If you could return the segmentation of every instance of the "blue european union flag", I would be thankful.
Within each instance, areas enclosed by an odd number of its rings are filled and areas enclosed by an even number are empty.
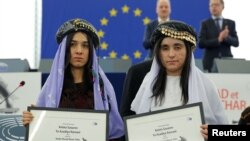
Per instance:
[[[55,36],[57,29],[66,21],[75,18],[82,18],[87,20],[93,24],[98,31],[99,36],[101,40],[101,44],[98,53],[101,58],[103,57],[125,59],[131,59],[134,64],[143,61],[148,52],[144,49],[142,44],[145,25],[153,20],[157,19],[156,10],[156,0],[43,0],[42,17],[42,45],[41,58],[54,58],[54,56],[58,46],[56,43]],[[171,3],[172,10],[170,19],[179,20],[183,21],[193,26],[198,33],[199,26],[201,21],[209,16],[208,5],[208,1],[192,0],[187,1],[181,0],[172,0]],[[195,50],[195,58],[201,58],[202,52],[198,49]],[[193,4],[196,3],[196,6]]]
[[[96,28],[101,41],[100,47],[98,51],[99,56],[104,58],[108,58],[131,59],[135,63],[143,61],[147,54],[146,50],[143,48],[142,43],[145,26],[147,24],[156,17],[155,8],[155,1],[149,0],[52,0],[43,0],[42,39],[42,58],[53,58],[56,51],[57,47],[55,40],[55,34],[59,26],[64,22],[70,19],[77,18],[82,18],[87,20],[91,22]]]

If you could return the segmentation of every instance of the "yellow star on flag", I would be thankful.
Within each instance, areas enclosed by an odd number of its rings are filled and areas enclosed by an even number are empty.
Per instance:
[[[138,59],[141,58],[141,52],[137,50],[138,51],[134,52],[134,58]]]
[[[117,53],[114,51],[113,51],[109,53],[109,57],[113,59],[117,57]]]
[[[121,57],[123,61],[124,60],[128,60],[129,58],[130,57],[126,54],[125,54]]]
[[[112,8],[113,9],[109,11],[111,17],[113,17],[117,16],[117,12],[118,12],[116,9]]]
[[[124,13],[128,13],[129,11],[129,7],[126,5],[125,4],[122,8],[122,12]]]
[[[99,38],[103,38],[105,34],[106,33],[102,30],[99,30],[97,34],[98,34]]]
[[[108,22],[108,19],[104,18],[103,18],[100,20],[101,24],[101,25],[106,26],[107,26]]]
[[[135,11],[134,9],[134,15],[137,17],[141,16],[142,11],[138,8],[137,7]]]
[[[150,23],[152,21],[147,17],[146,16],[143,20],[143,24],[146,25]]]
[[[106,42],[102,42],[101,45],[100,45],[102,50],[107,50],[108,44]]]

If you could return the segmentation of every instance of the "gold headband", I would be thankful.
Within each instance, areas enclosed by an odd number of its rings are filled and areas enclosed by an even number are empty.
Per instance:
[[[62,25],[61,25],[56,34],[56,39],[58,44],[60,44],[64,37],[68,34],[72,32],[81,31],[86,32],[93,40],[93,44],[94,42],[95,47],[99,46],[99,38],[97,32],[95,28],[92,24],[87,21],[86,20],[77,18],[78,19],[74,19],[67,21]]]
[[[185,31],[177,31],[168,27],[165,27],[161,28],[161,33],[164,35],[168,36],[172,38],[181,40],[185,40],[193,44],[195,48],[196,46],[196,38],[192,35],[189,33]]]
[[[85,29],[85,28],[93,32],[97,35],[98,35],[96,29],[91,25],[85,22],[84,22],[80,19],[75,19],[73,22],[74,29],[77,31],[79,29]]]

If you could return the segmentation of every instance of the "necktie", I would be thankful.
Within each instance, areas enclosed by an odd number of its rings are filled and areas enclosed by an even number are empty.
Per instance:
[[[220,24],[219,23],[220,19],[218,18],[215,19],[215,24],[218,30],[219,32],[220,30]]]

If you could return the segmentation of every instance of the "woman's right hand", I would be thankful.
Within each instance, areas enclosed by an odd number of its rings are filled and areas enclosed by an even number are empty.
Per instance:
[[[31,112],[27,111],[24,111],[23,114],[22,119],[23,117],[22,122],[23,120],[23,125],[26,126],[33,120],[33,116]]]
[[[33,116],[31,112],[27,111],[24,111],[23,114],[22,119],[24,127],[25,126],[26,126],[33,120]],[[35,107],[35,105],[33,104],[31,104],[31,107]]]

